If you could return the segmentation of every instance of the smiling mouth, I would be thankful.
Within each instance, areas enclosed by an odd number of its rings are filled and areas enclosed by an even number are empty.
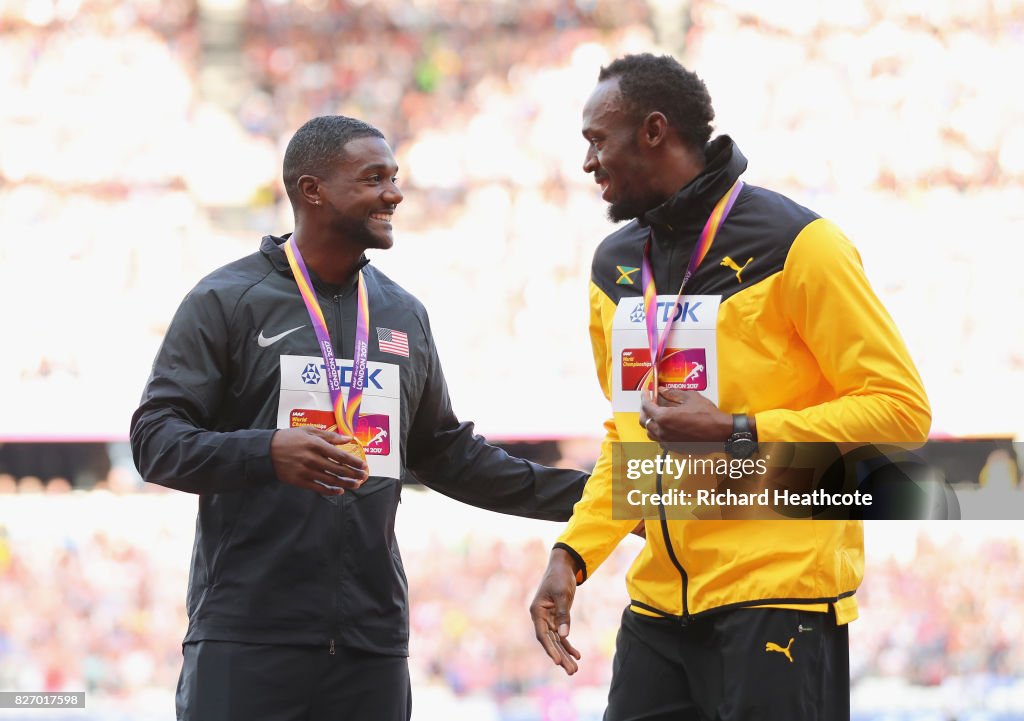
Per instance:
[[[386,223],[390,225],[392,217],[392,213],[388,212],[381,212],[379,213],[372,213],[369,217],[373,220]]]

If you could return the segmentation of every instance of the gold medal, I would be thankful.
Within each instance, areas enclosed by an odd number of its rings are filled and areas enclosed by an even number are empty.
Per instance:
[[[336,446],[341,450],[367,463],[366,455],[362,445],[356,440],[354,439]]]

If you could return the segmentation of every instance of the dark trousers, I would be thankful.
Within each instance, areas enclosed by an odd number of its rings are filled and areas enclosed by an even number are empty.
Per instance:
[[[848,627],[835,625],[834,614],[778,609],[736,609],[697,619],[684,626],[677,620],[645,617],[626,609],[618,635],[605,721],[848,721],[850,717],[850,693]]]
[[[183,645],[184,660],[176,695],[177,721],[389,721],[408,721],[411,715],[411,690],[407,658],[373,654],[337,646],[333,656],[326,647],[266,645],[213,641],[201,641]]]

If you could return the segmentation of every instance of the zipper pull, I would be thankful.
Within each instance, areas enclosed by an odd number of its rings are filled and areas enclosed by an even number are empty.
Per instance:
[[[330,642],[329,655],[335,655],[335,643],[333,639],[331,639]]]

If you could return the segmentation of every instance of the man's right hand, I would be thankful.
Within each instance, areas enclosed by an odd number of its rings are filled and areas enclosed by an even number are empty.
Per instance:
[[[327,496],[342,495],[346,489],[358,489],[368,477],[368,469],[364,460],[340,450],[336,446],[352,441],[351,437],[307,426],[303,427],[278,430],[272,437],[270,453],[274,471],[280,481]]]
[[[577,660],[582,656],[567,639],[570,629],[570,611],[576,588],[576,570],[574,560],[564,549],[554,548],[551,553],[548,566],[529,610],[535,627],[535,636],[554,663],[561,666],[569,676],[578,670]]]

